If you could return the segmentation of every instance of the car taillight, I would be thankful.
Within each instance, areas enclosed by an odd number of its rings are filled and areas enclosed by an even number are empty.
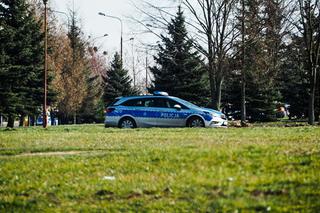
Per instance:
[[[107,113],[110,113],[116,109],[114,108],[108,108],[104,111]]]

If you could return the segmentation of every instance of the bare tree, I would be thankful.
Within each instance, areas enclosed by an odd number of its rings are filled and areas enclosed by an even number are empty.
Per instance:
[[[183,3],[193,15],[196,21],[193,25],[198,31],[203,33],[204,37],[203,37],[197,41],[205,41],[205,47],[202,42],[196,43],[196,48],[206,56],[208,63],[208,71],[210,83],[211,97],[211,103],[214,108],[220,109],[221,105],[221,93],[222,85],[226,72],[227,57],[231,57],[234,53],[232,48],[235,40],[239,34],[236,33],[235,16],[234,10],[235,11],[237,0],[196,0],[198,1],[185,0]]]
[[[199,0],[195,1],[189,0],[183,0],[181,3],[193,17],[185,21],[188,26],[194,34],[191,38],[194,43],[194,47],[206,57],[208,64],[207,69],[210,82],[211,104],[215,109],[220,109],[221,105],[221,96],[222,84],[227,71],[228,58],[231,58],[235,54],[232,48],[235,40],[239,35],[236,31],[236,18],[235,11],[237,0]],[[170,20],[175,15],[171,13],[172,8],[157,6],[147,1],[144,1],[145,7],[149,8],[148,10],[144,10],[136,6],[139,11],[147,17],[145,20],[138,20],[135,18],[132,19],[145,27],[150,32],[161,38],[160,34],[165,29]],[[147,24],[148,22],[153,24]],[[149,11],[154,10],[154,12]]]
[[[300,16],[300,26],[299,24],[298,29],[303,36],[304,40],[306,53],[307,57],[307,67],[309,75],[310,81],[309,95],[308,118],[308,123],[313,126],[315,122],[315,95],[317,80],[317,73],[319,68],[320,48],[320,4],[318,0],[298,0]]]

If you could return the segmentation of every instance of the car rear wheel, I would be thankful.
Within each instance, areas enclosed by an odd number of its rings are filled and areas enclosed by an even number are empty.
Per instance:
[[[124,118],[122,118],[119,122],[119,128],[136,128],[136,124],[134,120],[132,118],[126,117]]]
[[[188,120],[187,125],[187,126],[193,128],[198,128],[206,126],[204,125],[204,121],[199,117],[192,117]]]

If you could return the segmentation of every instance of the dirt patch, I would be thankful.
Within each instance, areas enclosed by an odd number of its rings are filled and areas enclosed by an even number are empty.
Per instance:
[[[102,151],[98,151],[94,150],[95,151],[61,151],[45,152],[41,152],[27,153],[23,153],[14,155],[6,156],[4,157],[26,157],[43,156],[60,156],[73,155],[90,154],[90,155],[95,154],[99,154],[103,153]]]
[[[251,192],[252,195],[257,197],[258,196],[274,196],[287,195],[288,193],[288,191],[284,189],[278,190],[257,190],[257,189]]]

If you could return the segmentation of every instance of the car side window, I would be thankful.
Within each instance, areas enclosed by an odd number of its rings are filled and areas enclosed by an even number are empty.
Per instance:
[[[145,102],[145,106],[148,107],[166,108],[170,108],[170,105],[167,99],[163,98],[149,98],[151,99],[146,99]]]
[[[147,107],[153,107],[154,103],[154,100],[149,98],[147,99],[145,99],[145,103],[144,106]]]
[[[161,98],[155,98],[154,101],[154,107],[165,108],[170,108],[169,101],[168,103],[167,99]]]
[[[126,101],[120,105],[125,106],[141,107],[144,107],[145,103],[144,105],[144,100],[142,99],[134,99]]]
[[[170,99],[168,99],[168,100],[170,107],[170,108],[174,108],[175,105],[180,105],[182,109],[189,109],[187,107],[182,104]]]

